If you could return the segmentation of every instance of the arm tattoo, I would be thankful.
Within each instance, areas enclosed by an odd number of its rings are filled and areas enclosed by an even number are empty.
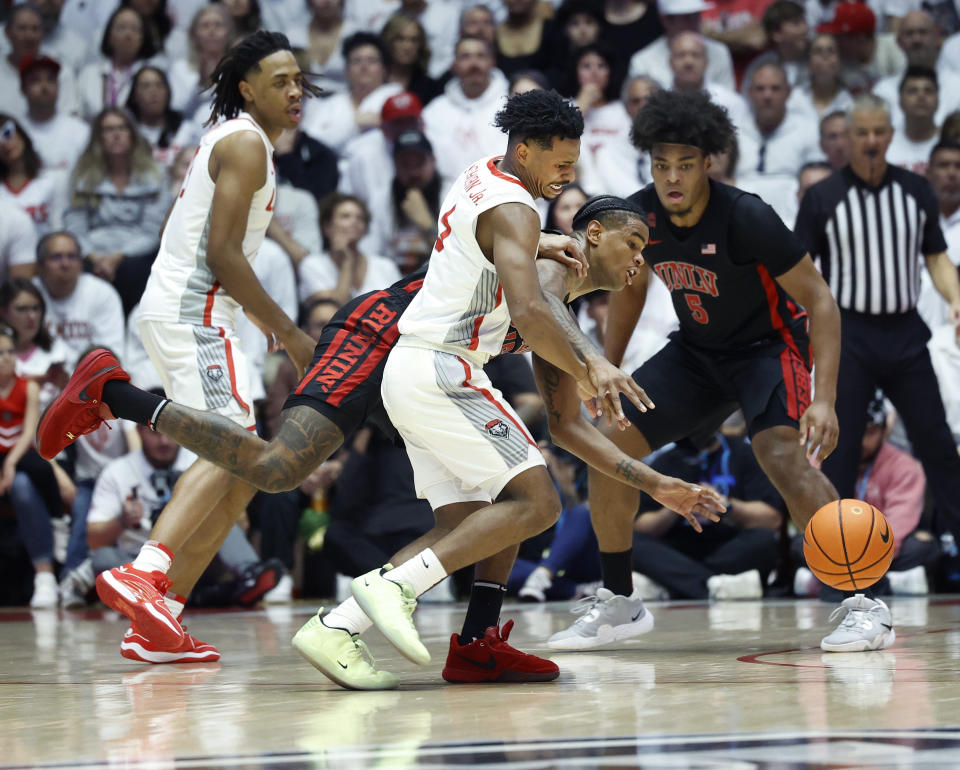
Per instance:
[[[542,371],[539,380],[539,388],[546,412],[549,416],[551,421],[560,422],[562,417],[559,405],[556,402],[561,378],[561,374],[556,367],[541,359],[542,365]]]
[[[615,476],[626,483],[639,489],[644,489],[646,485],[646,479],[649,475],[643,463],[640,463],[633,460],[624,460],[617,463],[615,471]]]
[[[560,297],[548,292],[544,292],[544,298],[554,318],[563,331],[567,340],[583,363],[588,354],[599,353],[596,347],[583,332],[573,317],[571,312]]]

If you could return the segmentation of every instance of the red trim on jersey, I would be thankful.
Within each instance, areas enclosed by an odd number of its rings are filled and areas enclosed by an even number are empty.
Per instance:
[[[374,350],[365,357],[359,367],[355,370],[334,389],[327,399],[332,406],[339,406],[343,399],[362,382],[368,379],[371,374],[394,346],[400,335],[398,327],[395,323],[384,332]]]
[[[779,332],[788,348],[802,361],[802,356],[791,332],[784,322],[778,310],[778,295],[776,283],[766,267],[758,264],[757,271],[763,285],[768,305],[772,327]]]
[[[495,165],[496,162],[503,159],[503,156],[498,156],[489,159],[487,163],[488,170],[495,176],[518,185],[527,190],[524,184],[515,177],[507,174],[499,170]]]
[[[357,323],[363,316],[373,303],[387,296],[387,292],[381,291],[373,294],[358,306],[346,319],[344,326],[335,336],[333,341],[327,351],[307,373],[301,381],[294,393],[299,395],[308,383],[312,381],[330,362],[336,355],[343,343],[354,331]]]
[[[405,286],[404,289],[406,292],[411,293],[420,289],[423,285],[424,279],[419,279],[412,282]]]
[[[465,372],[465,378],[461,385],[476,391],[480,393],[502,413],[509,421],[515,425],[531,446],[540,449],[522,424],[515,419],[497,400],[489,390],[478,387],[469,383],[469,381],[472,377],[472,372],[468,363],[457,355],[457,360],[461,362]]]
[[[468,346],[468,350],[475,350],[478,348],[479,340],[479,331],[486,314],[484,314],[475,319],[470,342]],[[498,284],[496,294],[495,308],[499,307],[502,301],[502,285]]]
[[[203,326],[212,326],[212,310],[216,293],[220,287],[219,281],[215,280],[213,284],[206,294],[206,299],[203,314]]]
[[[781,368],[782,368],[787,399],[787,412],[791,418],[798,420],[810,405],[811,393],[810,373],[802,360],[793,354],[790,350],[785,348],[780,355]]]
[[[225,328],[217,327],[220,337],[224,339],[228,369],[231,385],[232,394],[238,403],[248,414],[251,412],[250,407],[241,397],[237,389],[237,384],[235,368],[232,353],[232,346],[230,341],[226,336]]]

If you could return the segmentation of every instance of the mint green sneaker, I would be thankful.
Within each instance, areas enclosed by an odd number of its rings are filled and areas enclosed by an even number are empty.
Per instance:
[[[385,578],[384,573],[392,567],[388,566],[382,569],[375,569],[354,579],[351,583],[351,589],[354,597],[364,612],[398,651],[413,662],[422,665],[430,662],[431,656],[420,640],[412,618],[417,602],[412,586],[403,581],[396,581]]]
[[[357,690],[386,690],[398,688],[399,680],[394,674],[376,669],[374,660],[367,647],[357,634],[351,634],[344,629],[328,627],[321,620],[322,607],[295,635],[292,641],[293,647],[312,665],[331,680],[345,688]]]

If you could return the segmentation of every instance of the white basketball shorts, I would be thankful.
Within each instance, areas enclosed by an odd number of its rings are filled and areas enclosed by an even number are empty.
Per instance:
[[[472,501],[493,502],[511,479],[529,468],[546,465],[541,452],[518,416],[499,391],[494,388],[483,369],[450,352],[403,345],[402,341],[391,351],[385,367],[381,389],[383,403],[392,422],[403,437],[414,472],[414,482],[418,497],[426,499],[434,509],[454,503]]]
[[[220,414],[247,428],[255,426],[249,382],[248,366],[234,329],[230,328],[182,324],[141,318],[138,323],[143,345],[162,380],[167,397],[183,405]]]

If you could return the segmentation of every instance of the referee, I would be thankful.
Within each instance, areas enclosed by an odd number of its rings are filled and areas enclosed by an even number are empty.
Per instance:
[[[960,533],[960,460],[948,426],[938,384],[926,346],[931,333],[916,310],[920,288],[921,256],[938,291],[949,304],[952,322],[960,325],[960,279],[948,257],[935,194],[925,178],[887,163],[885,155],[893,135],[888,104],[879,97],[867,94],[856,101],[849,114],[850,164],[809,189],[801,202],[795,230],[814,257],[820,259],[822,273],[841,309],[842,342],[836,406],[839,424],[838,448],[823,462],[823,469],[843,497],[853,497],[869,403],[876,387],[880,387],[899,412],[941,514],[947,515],[953,532]]]

